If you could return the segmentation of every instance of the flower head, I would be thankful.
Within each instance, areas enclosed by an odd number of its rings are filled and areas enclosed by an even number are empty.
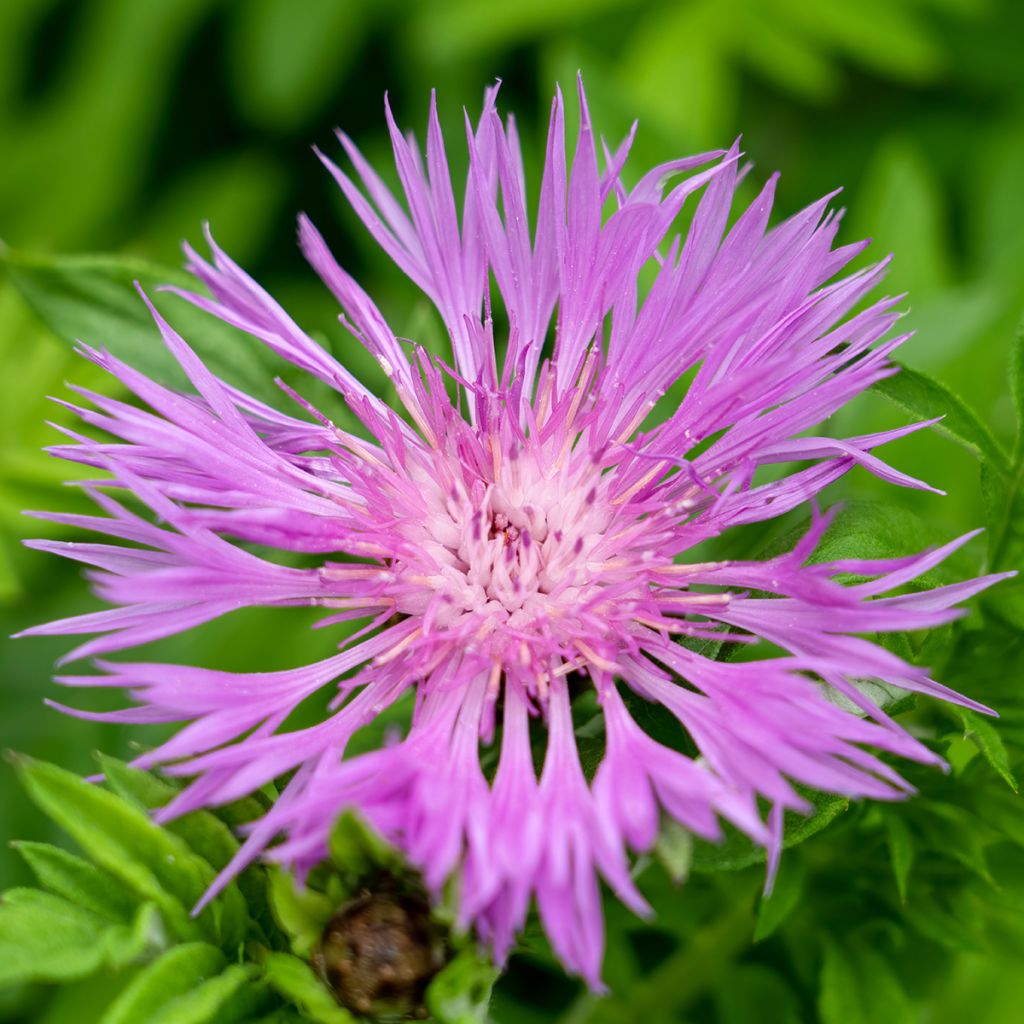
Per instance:
[[[632,135],[600,165],[582,87],[579,128],[571,164],[566,152],[562,95],[555,96],[537,210],[530,214],[515,124],[498,116],[492,90],[477,125],[466,124],[470,168],[459,213],[433,105],[424,155],[387,115],[403,197],[397,199],[345,135],[339,136],[356,176],[320,156],[374,239],[436,306],[451,342],[451,360],[397,338],[371,298],[339,264],[309,220],[299,219],[300,247],[340,304],[344,326],[378,360],[401,403],[392,409],[297,326],[285,311],[211,241],[211,262],[188,248],[189,267],[207,291],[183,295],[335,389],[361,426],[345,430],[296,394],[295,415],[281,413],[217,379],[154,309],[159,329],[196,391],[178,394],[101,350],[83,350],[137,396],[133,404],[85,391],[81,419],[113,440],[76,435],[57,454],[105,471],[111,480],[85,486],[105,515],[48,517],[110,535],[118,543],[35,543],[93,566],[95,589],[113,608],[36,628],[32,633],[95,634],[68,657],[103,656],[190,628],[244,606],[314,604],[327,610],[329,624],[360,619],[331,658],[287,671],[242,674],[176,665],[99,660],[100,675],[61,678],[65,684],[126,687],[136,703],[115,719],[190,724],[137,761],[190,779],[163,817],[232,800],[291,772],[280,799],[254,824],[230,874],[262,852],[304,872],[323,858],[329,825],[343,808],[356,807],[418,866],[435,894],[457,874],[461,917],[504,958],[533,901],[563,963],[598,985],[602,948],[599,878],[641,914],[647,909],[629,874],[628,852],[650,849],[664,814],[711,840],[728,820],[778,856],[783,812],[810,808],[793,783],[851,797],[902,798],[911,788],[874,750],[932,764],[940,759],[887,716],[862,683],[866,678],[984,710],[860,634],[934,627],[957,617],[956,605],[998,577],[908,593],[902,588],[964,541],[900,560],[808,562],[829,521],[818,513],[793,551],[759,562],[702,560],[696,547],[736,526],[770,519],[806,503],[855,465],[897,485],[927,487],[882,463],[873,450],[926,424],[842,440],[807,432],[894,369],[894,298],[853,311],[883,275],[884,263],[838,277],[864,245],[833,246],[839,219],[824,200],[769,228],[775,177],[729,227],[735,191],[743,173],[737,146],[656,166],[628,187],[625,167]],[[409,691],[416,703],[408,734],[373,751],[345,757],[351,736]],[[577,751],[572,702],[585,689],[597,692],[605,745],[596,773],[585,771]],[[631,713],[642,702],[658,702],[680,722],[678,750],[650,736]],[[330,714],[309,729],[281,729],[296,706],[314,693],[328,693]],[[707,644],[765,641],[761,660],[715,661]],[[252,547],[316,555],[316,567],[296,567]],[[685,237],[672,235],[678,213],[696,203]],[[110,493],[130,492],[152,512],[140,515]],[[667,410],[662,398],[683,380],[682,398]],[[759,480],[759,468],[782,463],[788,471]]]

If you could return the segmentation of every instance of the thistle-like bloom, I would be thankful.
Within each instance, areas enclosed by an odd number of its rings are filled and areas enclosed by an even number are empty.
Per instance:
[[[64,684],[125,687],[138,705],[112,716],[128,722],[188,722],[174,737],[137,760],[190,780],[163,817],[229,801],[290,773],[280,799],[251,829],[231,873],[262,852],[303,873],[323,858],[331,821],[353,806],[418,865],[433,893],[457,876],[461,919],[505,958],[534,900],[553,947],[566,965],[597,986],[603,946],[599,878],[640,914],[647,909],[629,874],[629,852],[651,849],[664,814],[708,840],[728,821],[779,856],[783,812],[810,809],[793,784],[856,798],[900,799],[912,788],[874,751],[939,765],[940,758],[894,722],[870,696],[867,679],[984,710],[860,634],[938,627],[996,576],[914,593],[904,587],[963,542],[899,560],[808,563],[828,521],[818,514],[794,551],[763,561],[706,561],[694,549],[736,526],[768,520],[806,503],[855,465],[897,485],[927,487],[882,463],[873,449],[928,424],[837,440],[812,429],[874,383],[893,373],[895,298],[850,313],[883,275],[884,263],[838,278],[864,245],[833,246],[839,220],[824,199],[769,229],[775,177],[729,227],[741,166],[737,147],[672,161],[636,178],[624,171],[632,137],[600,163],[583,90],[572,166],[567,159],[562,95],[554,98],[537,211],[531,215],[515,123],[499,118],[491,91],[478,124],[467,123],[469,173],[459,213],[435,109],[431,107],[425,157],[386,113],[403,197],[396,197],[345,135],[340,136],[355,177],[320,156],[373,238],[436,307],[451,340],[452,359],[396,337],[369,295],[343,270],[309,220],[299,219],[300,247],[343,309],[342,322],[383,368],[402,404],[394,410],[357,380],[210,240],[212,262],[187,249],[190,268],[205,290],[184,297],[333,387],[363,427],[356,436],[295,394],[295,415],[284,415],[216,378],[154,309],[161,334],[196,390],[178,394],[101,350],[83,350],[138,398],[138,405],[79,390],[91,406],[75,411],[107,440],[76,435],[57,454],[109,473],[108,483],[85,485],[105,516],[47,515],[115,538],[116,544],[38,542],[34,545],[89,564],[97,593],[114,607],[31,630],[38,634],[97,633],[68,657],[107,655],[185,630],[245,606],[321,605],[332,622],[364,620],[330,659],[284,671],[242,674],[176,665],[98,660],[102,675],[63,677]],[[410,690],[415,702],[409,733],[371,752],[345,757],[351,736]],[[605,745],[596,773],[585,772],[577,750],[572,700],[589,687],[597,692]],[[648,735],[630,712],[647,701],[662,705],[680,723],[678,750]],[[297,704],[322,692],[331,713],[315,727],[281,731]],[[706,640],[761,644],[762,660],[713,660]],[[317,568],[297,568],[251,547],[316,556]],[[148,517],[111,496],[111,484],[149,507]],[[654,406],[679,381],[689,382],[676,407]],[[686,237],[672,235],[678,213],[695,202]],[[787,469],[759,481],[760,466]]]

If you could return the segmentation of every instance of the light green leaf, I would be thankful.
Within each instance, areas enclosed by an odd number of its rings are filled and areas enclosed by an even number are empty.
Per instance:
[[[189,992],[220,972],[226,964],[224,954],[216,947],[203,943],[188,943],[172,948],[138,974],[110,1006],[102,1018],[100,1024],[140,1024],[153,1021],[173,1000]]]
[[[233,964],[169,1002],[150,1019],[149,1024],[236,1024],[267,1008],[272,998],[267,990],[254,982],[259,976],[259,969],[253,964]]]
[[[242,940],[247,913],[239,892],[231,886],[195,919],[188,913],[215,878],[215,871],[178,837],[160,828],[143,812],[118,796],[55,766],[20,756],[14,763],[25,790],[38,807],[64,829],[96,863],[143,898],[157,904],[169,928],[182,940],[213,938],[230,948]]]
[[[327,896],[308,887],[300,889],[293,876],[273,866],[268,869],[268,896],[271,910],[275,920],[290,938],[292,950],[297,956],[308,957],[319,940],[327,923],[336,909],[336,903]]]
[[[492,963],[479,957],[473,947],[467,946],[448,964],[438,973],[427,988],[425,1000],[427,1007],[439,1024],[485,1024],[493,986],[501,972]]]
[[[761,941],[774,933],[798,904],[803,891],[804,873],[801,862],[794,856],[782,859],[771,893],[760,900],[754,933],[754,942]]]
[[[1005,472],[1009,465],[1006,453],[979,416],[943,384],[917,371],[903,366],[899,373],[873,385],[873,389],[897,405],[907,410],[920,419],[943,418],[935,428],[959,443],[1001,472]]]
[[[279,404],[282,395],[272,382],[281,365],[262,344],[176,296],[157,290],[165,284],[195,290],[198,283],[183,271],[120,255],[44,256],[0,248],[0,261],[23,298],[57,336],[68,342],[82,341],[95,347],[103,347],[161,383],[188,389],[188,380],[160,338],[159,331],[134,284],[138,281],[154,304],[217,376],[264,400]]]
[[[111,921],[120,922],[129,919],[138,904],[138,900],[111,876],[87,861],[67,851],[49,844],[21,841],[13,844],[45,889]]]
[[[1011,394],[1013,398],[1017,414],[1018,428],[1016,446],[1016,454],[1019,462],[1024,456],[1024,319],[1022,319],[1015,333],[1011,348],[1009,373]]]
[[[399,851],[388,843],[378,832],[350,808],[342,813],[333,826],[328,839],[328,846],[331,858],[336,867],[346,875],[357,877],[379,868],[401,870],[403,859]]]
[[[305,961],[286,953],[269,953],[263,963],[264,978],[268,985],[289,1001],[299,1007],[303,1014],[317,1024],[358,1024],[357,1017],[338,1005],[312,969]]]
[[[971,739],[982,753],[988,763],[1004,780],[1014,792],[1018,792],[1018,784],[1010,766],[1007,751],[997,730],[985,717],[969,709],[954,705],[948,705],[963,725],[965,739]]]
[[[85,977],[105,967],[120,968],[135,960],[164,940],[156,909],[150,903],[140,908],[133,921],[126,924],[115,924],[58,896],[32,889],[14,889],[4,893],[0,906],[0,987],[34,981],[65,982]]]
[[[211,812],[196,811],[175,819],[164,826],[165,830],[178,836],[197,854],[218,871],[226,867],[239,848],[239,843],[231,829]],[[108,785],[121,797],[146,810],[152,810],[167,805],[179,791],[175,786],[151,773],[134,768],[122,761],[100,754],[98,759]]]
[[[691,832],[671,817],[665,816],[662,821],[658,836],[652,852],[674,883],[679,884],[685,881],[689,874],[693,859],[694,845],[694,838]]]

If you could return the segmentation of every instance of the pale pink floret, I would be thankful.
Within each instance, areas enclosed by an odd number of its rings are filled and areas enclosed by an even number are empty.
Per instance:
[[[855,797],[902,798],[911,787],[869,748],[930,764],[942,762],[869,698],[865,678],[984,710],[858,633],[932,628],[958,616],[957,605],[1000,577],[907,594],[901,589],[963,542],[903,560],[807,564],[829,521],[817,515],[795,551],[763,562],[701,562],[691,549],[735,525],[770,519],[805,503],[855,465],[901,486],[928,486],[885,465],[873,450],[927,423],[845,440],[806,434],[870,385],[893,373],[895,298],[850,314],[883,275],[884,263],[835,279],[863,245],[832,248],[839,221],[825,199],[769,229],[775,177],[729,229],[728,217],[742,172],[738,147],[668,163],[625,185],[630,136],[600,170],[583,88],[575,156],[566,158],[562,94],[554,99],[538,208],[531,224],[517,135],[488,92],[478,125],[466,124],[470,170],[459,212],[433,103],[425,157],[387,114],[403,198],[396,197],[343,134],[355,177],[320,155],[369,232],[436,307],[451,341],[453,366],[396,337],[370,296],[343,270],[309,220],[299,219],[300,246],[341,305],[343,324],[377,359],[403,403],[394,412],[308,335],[210,239],[210,261],[188,248],[189,265],[207,292],[184,295],[337,390],[364,428],[358,437],[300,402],[293,418],[220,382],[154,310],[160,331],[196,390],[185,396],[152,381],[102,350],[82,349],[138,397],[141,407],[82,390],[81,419],[109,439],[73,435],[55,453],[102,471],[151,510],[149,519],[88,484],[105,516],[46,515],[128,543],[34,544],[89,564],[96,590],[113,608],[40,627],[33,634],[95,634],[67,658],[109,654],[187,629],[247,605],[318,604],[332,621],[365,620],[334,657],[295,670],[242,674],[173,665],[97,661],[103,675],[60,677],[64,684],[126,687],[137,706],[107,717],[130,722],[188,722],[177,735],[137,760],[191,780],[161,818],[228,801],[295,770],[279,801],[253,826],[226,878],[263,851],[304,873],[323,858],[330,822],[353,805],[417,864],[434,893],[458,874],[461,919],[505,958],[534,900],[553,947],[567,966],[598,986],[602,948],[600,877],[639,914],[648,911],[629,874],[629,852],[650,850],[665,814],[712,841],[726,820],[766,846],[777,864],[782,811],[810,809],[793,784]],[[577,756],[570,695],[593,685],[604,715],[605,755],[591,780]],[[410,689],[416,705],[408,735],[370,753],[343,759],[349,738]],[[635,699],[662,703],[701,752],[696,759],[653,740],[629,714]],[[714,662],[687,641],[763,639],[783,653],[756,661]],[[333,684],[337,691],[324,722],[301,731],[278,731],[296,705]],[[317,568],[293,569],[246,550],[249,543],[327,556]],[[692,378],[684,397],[659,423],[653,406],[684,373]],[[528,724],[537,715],[548,725],[543,769],[535,772]],[[700,193],[686,237],[671,235],[677,213]],[[755,478],[761,465],[806,463],[767,483]],[[481,769],[480,743],[499,748],[494,777]],[[653,285],[641,291],[637,275],[654,263]],[[503,308],[508,328],[496,328],[491,306]]]

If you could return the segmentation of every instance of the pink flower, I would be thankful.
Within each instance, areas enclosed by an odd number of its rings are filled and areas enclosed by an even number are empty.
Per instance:
[[[356,807],[419,867],[433,892],[458,874],[462,919],[505,958],[534,900],[552,945],[566,966],[598,986],[603,945],[599,877],[640,914],[647,909],[629,874],[629,852],[651,848],[663,813],[710,840],[726,819],[779,856],[781,812],[810,808],[792,783],[856,798],[900,799],[911,787],[870,749],[937,765],[941,760],[867,697],[864,678],[981,709],[860,634],[936,627],[960,615],[955,606],[1001,577],[906,594],[900,589],[967,539],[902,560],[806,564],[829,521],[818,515],[795,551],[761,562],[700,560],[693,549],[735,526],[770,519],[806,503],[856,464],[892,483],[924,488],[872,454],[878,446],[929,424],[839,440],[805,433],[890,373],[896,298],[849,313],[883,276],[885,263],[837,278],[864,244],[832,247],[839,223],[826,198],[769,229],[775,177],[728,228],[740,170],[738,148],[668,162],[627,187],[622,176],[632,137],[600,163],[582,88],[579,136],[567,170],[562,94],[554,98],[538,210],[530,215],[515,123],[499,118],[492,89],[477,126],[467,125],[470,169],[459,215],[433,105],[425,154],[388,119],[404,202],[391,193],[345,135],[339,136],[361,184],[320,156],[372,236],[435,305],[450,336],[454,365],[395,335],[368,294],[343,270],[308,219],[299,219],[300,247],[341,305],[343,323],[380,363],[403,403],[392,410],[294,323],[283,309],[211,241],[212,263],[188,249],[190,268],[208,292],[185,297],[335,388],[366,432],[356,437],[301,400],[293,418],[220,382],[154,310],[162,334],[197,393],[169,391],[104,351],[83,350],[137,396],[139,405],[85,392],[81,420],[114,440],[75,436],[57,454],[104,471],[152,511],[146,518],[88,484],[104,516],[46,516],[114,537],[115,543],[34,543],[91,565],[96,591],[112,608],[29,630],[36,634],[95,634],[67,657],[103,656],[194,627],[243,606],[317,604],[333,621],[365,620],[334,657],[293,670],[245,675],[177,665],[97,661],[102,676],[62,677],[63,684],[126,687],[137,706],[112,715],[121,721],[190,723],[138,762],[191,780],[162,817],[232,800],[293,771],[277,804],[253,825],[231,873],[262,852],[303,873],[323,858],[328,827],[343,808]],[[416,706],[408,736],[366,754],[344,757],[352,734],[411,689]],[[573,694],[593,686],[604,714],[604,756],[591,779],[580,764],[572,717]],[[648,736],[629,712],[642,700],[663,704],[701,752],[695,759]],[[735,663],[709,659],[693,640],[767,641],[783,653]],[[329,716],[311,728],[280,732],[291,711],[312,693],[333,693]],[[292,568],[251,552],[249,543],[321,556],[318,568]],[[652,418],[656,403],[684,376],[690,383],[678,407]],[[686,238],[671,235],[675,218],[692,196],[697,205]],[[541,771],[533,768],[531,718],[547,731]],[[807,463],[768,483],[754,480],[761,465]],[[481,768],[481,745],[498,749],[493,778]]]

